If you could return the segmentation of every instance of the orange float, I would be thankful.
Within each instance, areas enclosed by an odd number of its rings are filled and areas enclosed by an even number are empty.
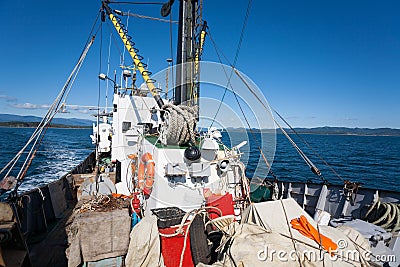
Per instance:
[[[142,155],[138,171],[138,178],[139,188],[144,191],[142,192],[146,195],[150,195],[151,193],[154,182],[155,170],[155,164],[151,154],[150,153],[146,153]]]
[[[312,239],[323,247],[324,249],[332,254],[332,252],[337,250],[338,246],[338,245],[329,238],[323,235],[309,223],[305,216],[304,217],[303,215],[298,218],[292,219],[290,223],[291,223],[292,227],[293,228],[299,231],[300,233],[309,238]]]

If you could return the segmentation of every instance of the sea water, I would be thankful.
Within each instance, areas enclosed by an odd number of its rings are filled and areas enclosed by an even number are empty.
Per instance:
[[[365,136],[343,135],[317,135],[307,134],[302,136],[307,143],[313,148],[311,149],[294,135],[293,139],[304,152],[321,171],[324,178],[332,183],[342,184],[342,179],[359,182],[366,187],[400,191],[399,183],[400,175],[400,136]],[[89,137],[93,129],[69,129],[49,128],[20,189],[27,190],[57,179],[82,161],[95,148]],[[290,181],[306,181],[321,182],[321,178],[312,173],[307,165],[283,134],[276,134],[276,148],[273,157],[268,157],[273,172],[279,180]],[[259,152],[260,141],[266,139],[262,146],[270,150],[274,143],[267,143],[271,138],[262,138],[271,133],[258,133],[255,137],[259,142],[254,142],[251,135],[243,136],[238,133],[228,134],[224,131],[222,141],[229,146],[233,146],[248,138],[248,144],[240,149],[247,167],[246,174],[249,178],[256,176],[262,178],[267,177],[267,168]],[[33,132],[33,128],[0,128],[0,164],[1,168],[22,148]],[[316,154],[323,158],[330,166],[329,168]],[[340,176],[339,178],[331,169],[332,167]],[[16,167],[21,166],[21,160]],[[16,176],[16,170],[11,173]],[[5,176],[2,172],[0,179]]]
[[[49,128],[35,156],[20,188],[22,192],[55,180],[65,174],[87,157],[90,152],[94,150],[94,146],[91,142],[90,135],[93,129],[75,129]],[[0,168],[6,165],[27,142],[34,131],[34,128],[0,128],[0,149],[1,153],[0,158]],[[19,168],[24,161],[29,150],[27,149],[20,159],[11,173],[14,177],[18,174]],[[1,180],[5,173],[1,173],[0,178]]]

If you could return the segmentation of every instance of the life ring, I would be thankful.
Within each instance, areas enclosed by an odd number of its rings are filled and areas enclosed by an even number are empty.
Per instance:
[[[155,170],[155,164],[151,154],[150,153],[146,153],[142,155],[138,171],[138,178],[139,188],[144,191],[142,192],[146,195],[150,195],[151,193],[154,182]]]

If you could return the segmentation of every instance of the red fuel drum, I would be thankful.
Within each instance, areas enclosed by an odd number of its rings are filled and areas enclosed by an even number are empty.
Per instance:
[[[184,253],[183,262],[182,266],[186,266],[190,267],[194,266],[192,259],[190,243],[190,234],[188,233],[185,241],[185,234],[187,230],[187,224],[183,228],[183,233],[177,235],[173,237],[167,237],[161,236],[161,248],[165,266],[168,267],[175,267],[179,266],[180,262],[181,255],[184,244],[186,241],[186,247]],[[170,235],[175,233],[179,226],[174,226],[169,228],[159,229],[159,232],[162,234]]]

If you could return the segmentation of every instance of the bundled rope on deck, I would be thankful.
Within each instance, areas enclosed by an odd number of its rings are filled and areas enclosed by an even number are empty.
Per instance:
[[[76,213],[82,213],[90,211],[105,212],[117,209],[122,209],[128,207],[129,204],[130,203],[121,198],[117,198],[113,196],[101,195],[98,196],[83,200],[80,204],[80,207],[75,210]]]
[[[395,232],[400,230],[400,204],[382,202],[378,200],[370,206],[367,212],[364,217],[365,220],[376,225],[381,227],[388,231]]]
[[[171,104],[166,104],[161,108],[165,111],[164,116],[164,126],[162,129],[163,143],[166,144],[182,145],[191,142],[193,145],[195,142],[195,134],[194,130],[197,122],[198,106],[192,106],[194,107],[180,105],[178,106]]]

